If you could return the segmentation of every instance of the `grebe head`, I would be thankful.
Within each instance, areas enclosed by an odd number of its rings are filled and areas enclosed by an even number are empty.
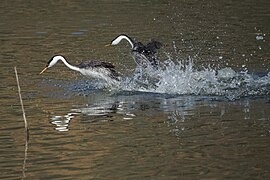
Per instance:
[[[48,62],[46,66],[40,73],[41,74],[47,70],[49,68],[50,68],[56,64],[59,60],[66,61],[64,57],[65,56],[58,55],[56,55],[52,57]]]
[[[120,34],[120,35],[113,39],[110,44],[109,44],[105,46],[110,46],[119,44],[123,39],[127,40],[130,44],[133,49],[134,45],[134,42],[128,35],[124,34]]]

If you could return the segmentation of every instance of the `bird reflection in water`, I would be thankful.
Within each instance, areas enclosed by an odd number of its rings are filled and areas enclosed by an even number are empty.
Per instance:
[[[122,120],[130,120],[134,118],[135,114],[128,112],[126,108],[124,107],[123,106],[124,102],[113,102],[115,103],[103,104],[94,104],[90,106],[88,105],[81,107],[76,108],[69,110],[72,112],[68,112],[66,115],[60,116],[53,116],[49,119],[51,119],[51,124],[56,125],[55,130],[63,132],[64,131],[68,131],[70,122],[75,116],[76,115],[82,114],[90,117],[92,118],[87,118],[86,122],[84,119],[84,122],[89,123],[93,123],[104,122],[113,121],[112,117],[116,115],[116,114],[121,115],[123,116]]]
[[[62,116],[53,116],[49,119],[51,119],[51,124],[55,125],[55,127],[56,125],[55,130],[60,131],[66,131],[70,130],[68,128],[70,122],[74,117],[75,114],[79,114],[77,113],[67,113],[66,115]]]

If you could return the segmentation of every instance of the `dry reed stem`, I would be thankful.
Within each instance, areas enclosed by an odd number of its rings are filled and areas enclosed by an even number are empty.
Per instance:
[[[18,92],[20,100],[22,110],[23,116],[25,126],[26,136],[28,140],[29,137],[29,131],[27,122],[25,114],[24,107],[22,99],[20,86],[19,84],[19,80],[16,67],[14,67],[16,78],[18,88]]]

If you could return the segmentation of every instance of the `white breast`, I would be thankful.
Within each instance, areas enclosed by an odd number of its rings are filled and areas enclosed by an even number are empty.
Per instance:
[[[109,71],[107,69],[101,68],[90,68],[86,69],[81,69],[80,72],[84,75],[90,77],[99,79],[103,79],[108,80],[109,77],[110,79],[109,75]]]

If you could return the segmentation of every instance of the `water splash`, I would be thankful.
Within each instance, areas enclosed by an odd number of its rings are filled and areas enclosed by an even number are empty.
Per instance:
[[[73,92],[82,95],[86,95],[94,93],[103,89],[111,91],[112,93],[137,92],[144,92],[165,94],[172,95],[185,95],[208,96],[221,96],[231,100],[235,100],[243,97],[262,96],[270,96],[270,72],[256,73],[251,73],[246,69],[243,71],[238,72],[229,67],[217,70],[212,67],[203,67],[197,68],[192,58],[185,60],[181,60],[177,57],[174,61],[168,54],[168,59],[162,63],[160,63],[160,67],[158,70],[150,68],[144,69],[137,68],[131,76],[124,77],[119,81],[103,81],[90,79],[90,80],[83,79],[75,82],[70,82],[64,85],[67,93]]]
[[[171,60],[168,60],[161,64],[161,67],[157,72],[150,69],[146,69],[143,71],[135,71],[134,75],[125,79],[121,84],[121,89],[127,91],[136,91],[171,94],[178,95],[195,95],[224,96],[230,100],[234,100],[242,97],[253,96],[266,96],[270,94],[270,73],[258,74],[250,73],[247,71],[235,72],[232,68],[228,67],[218,70],[208,67],[201,70],[196,69],[192,60],[190,58],[187,63],[182,61],[175,62]]]
[[[70,82],[67,86],[66,84],[67,93],[73,92],[82,95],[86,95],[94,93],[101,90],[110,91],[114,93],[133,92],[141,92],[158,93],[172,95],[185,95],[208,96],[222,96],[230,100],[238,99],[242,97],[261,96],[266,96],[270,95],[270,72],[258,73],[251,73],[246,70],[238,72],[229,67],[217,70],[210,67],[197,69],[191,58],[187,61],[179,61],[168,60],[160,64],[160,69],[156,70],[150,69],[136,69],[132,75],[128,77],[123,77],[120,82],[116,81],[112,83],[109,83],[105,81],[93,80],[81,80],[74,82]]]

